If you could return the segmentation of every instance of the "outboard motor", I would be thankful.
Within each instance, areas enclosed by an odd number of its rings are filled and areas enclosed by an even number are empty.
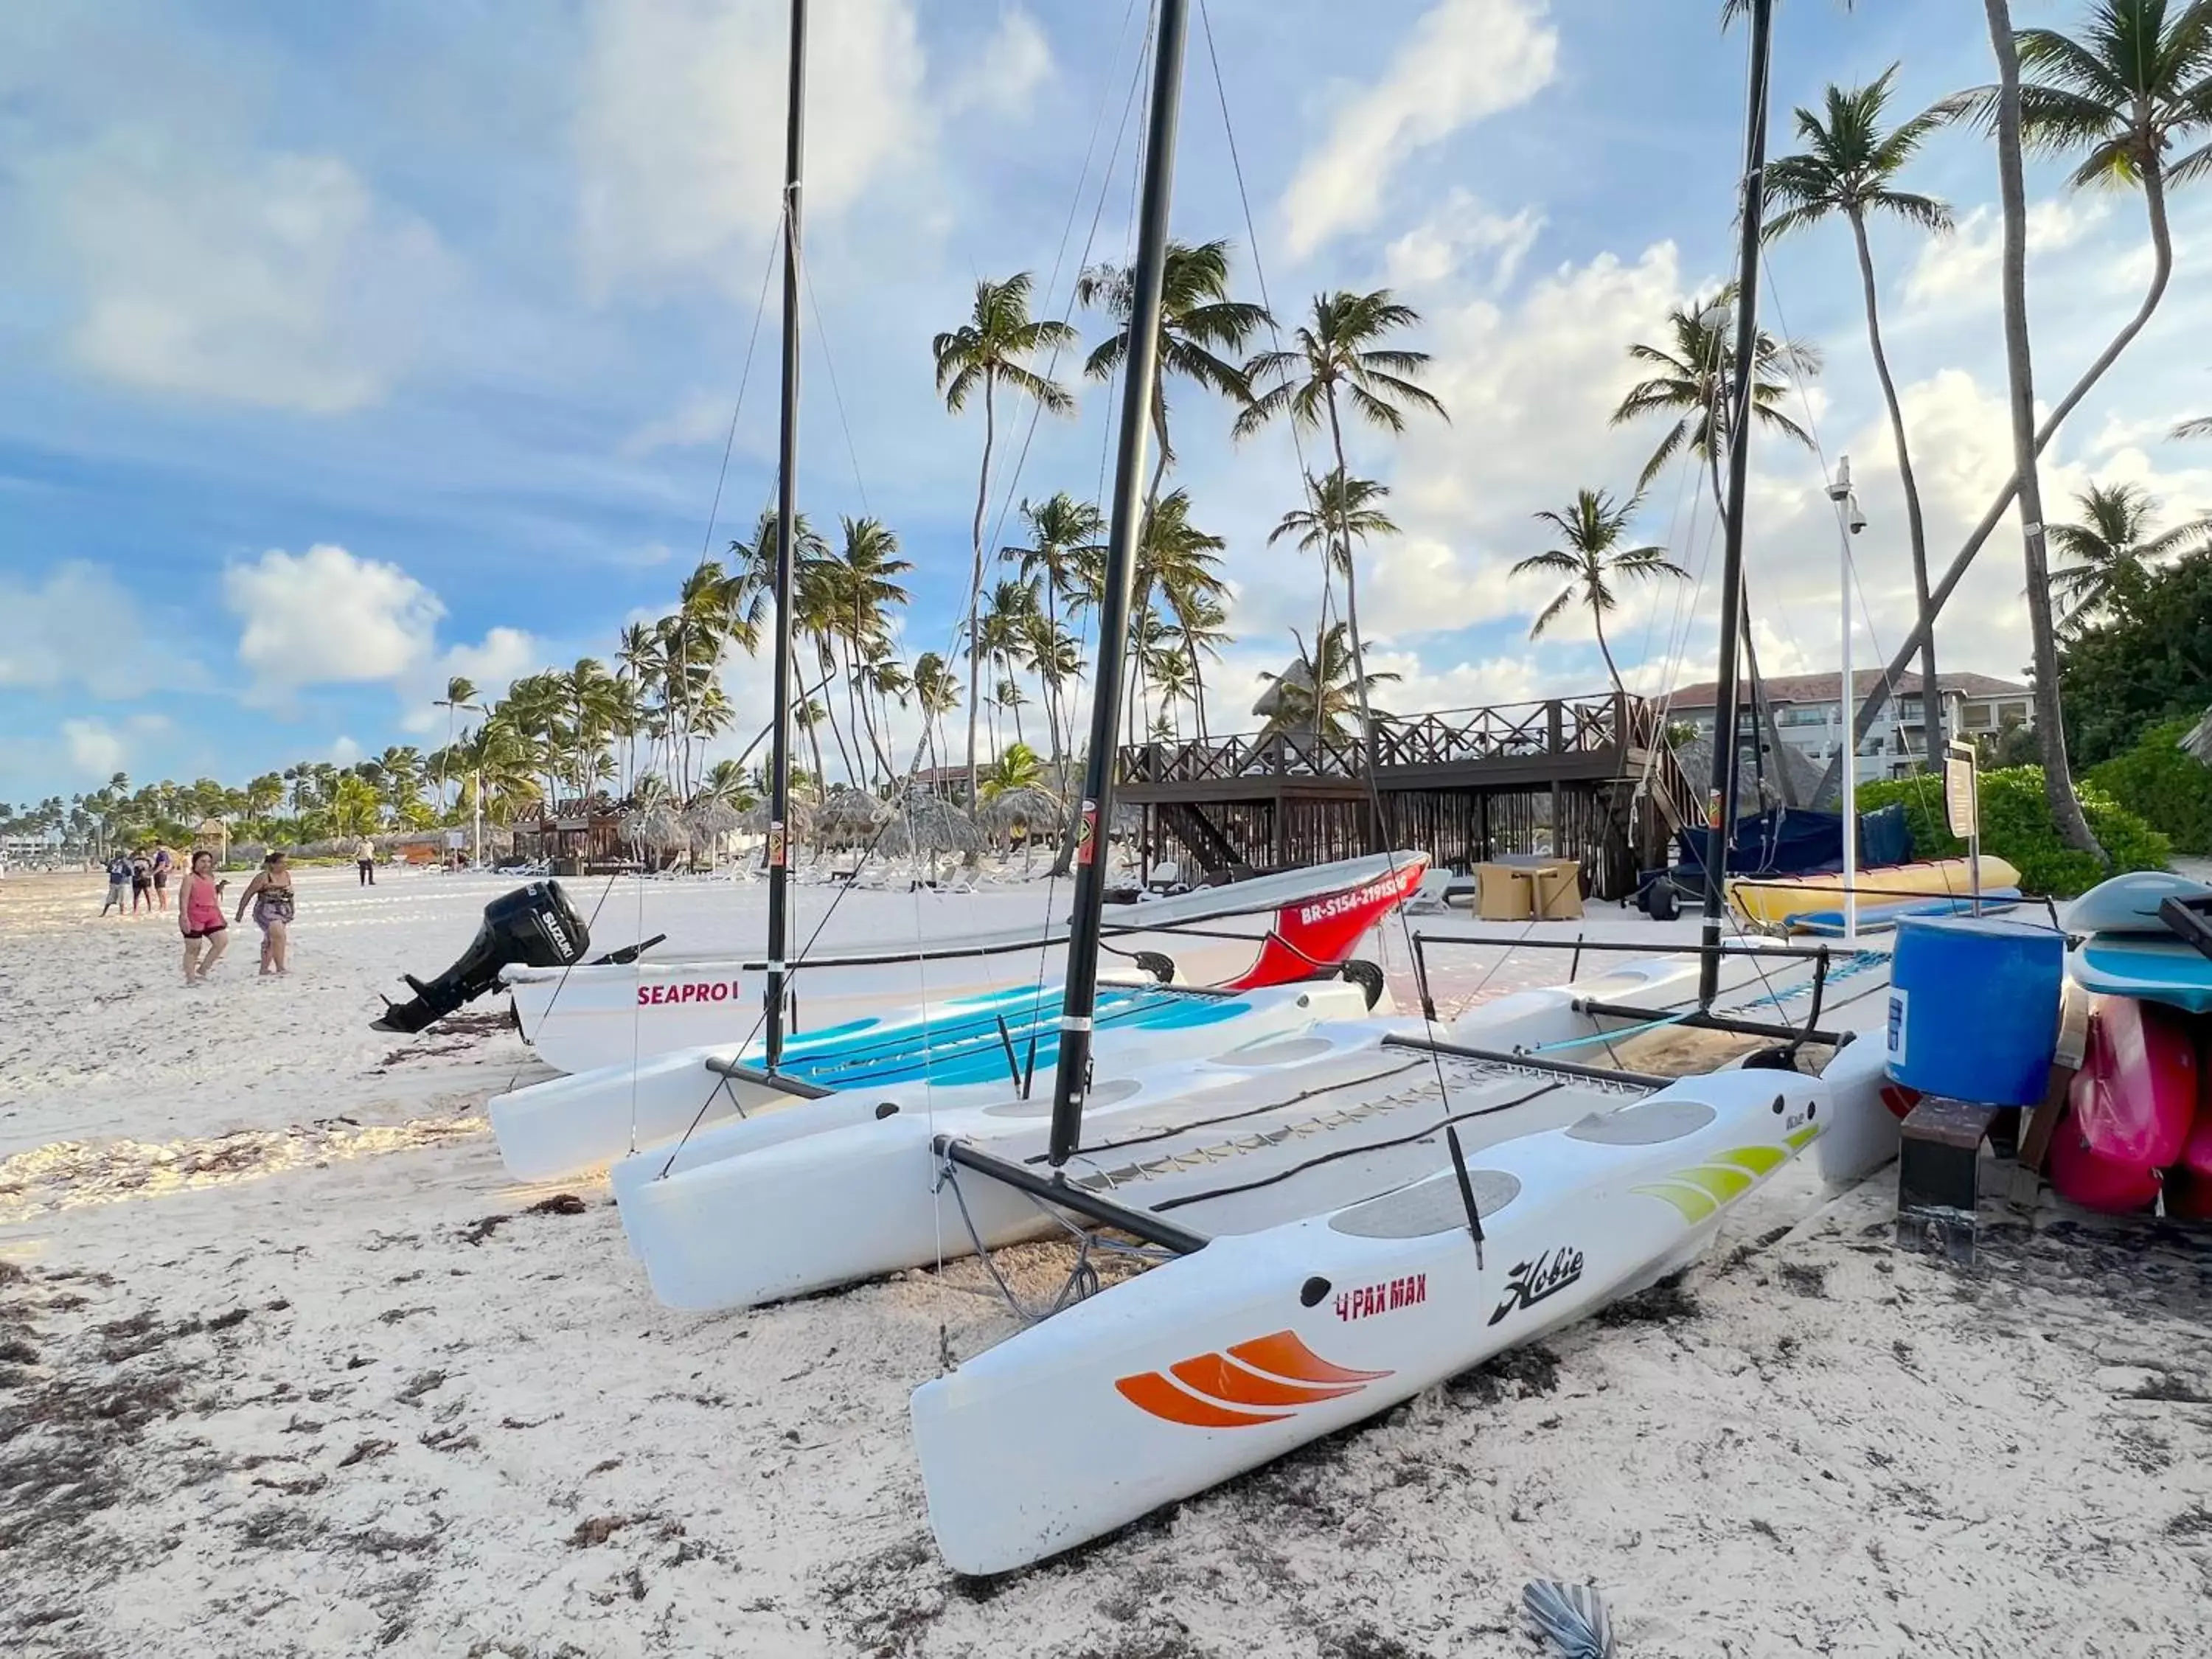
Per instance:
[[[495,899],[484,908],[483,924],[471,945],[447,970],[427,984],[410,975],[401,975],[416,996],[404,1005],[387,1001],[384,1015],[372,1023],[372,1030],[413,1034],[497,986],[501,969],[509,964],[544,967],[566,966],[580,960],[589,947],[589,930],[556,880],[537,881]]]

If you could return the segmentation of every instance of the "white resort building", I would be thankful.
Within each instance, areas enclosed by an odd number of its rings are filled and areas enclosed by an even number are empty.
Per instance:
[[[1838,674],[1769,677],[1764,683],[1782,741],[1818,765],[1825,766],[1841,743],[1850,714],[1838,702]],[[1964,738],[1996,738],[2008,727],[2033,724],[2033,706],[2027,686],[1976,672],[1940,675],[1947,732]],[[1900,676],[1878,723],[1858,749],[1857,775],[1862,781],[1901,775],[1925,759],[1926,740],[1921,678],[1917,672]],[[1671,699],[1670,718],[1696,726],[1701,737],[1711,738],[1715,718],[1717,682],[1706,682],[1680,688]],[[1854,674],[1854,708],[1879,683],[1879,670]],[[1747,710],[1750,694],[1747,684],[1742,696]]]

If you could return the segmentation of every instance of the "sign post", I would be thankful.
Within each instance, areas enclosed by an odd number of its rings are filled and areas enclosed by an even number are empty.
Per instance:
[[[1954,740],[1947,743],[1944,766],[1944,795],[1947,821],[1951,833],[1967,841],[1973,915],[1981,915],[1981,879],[1979,853],[1977,751],[1970,743]]]

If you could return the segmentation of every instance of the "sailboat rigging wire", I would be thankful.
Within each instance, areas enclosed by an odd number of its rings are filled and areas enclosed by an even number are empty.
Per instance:
[[[1147,1207],[1155,1213],[1261,1189],[1343,1158],[1387,1151],[1426,1139],[1451,1126],[1515,1109],[1566,1085],[1553,1079],[1509,1100],[1447,1115],[1408,1134],[1374,1142],[1340,1147],[1317,1155],[1284,1170],[1251,1181],[1164,1199]],[[1430,1053],[1439,1073],[1443,1068],[1443,1053],[1432,1048]],[[1448,1094],[1443,1103],[1449,1108]]]
[[[772,280],[784,232],[785,215],[780,202],[775,230],[769,240],[768,254],[754,317],[710,508],[702,536],[701,559],[702,562],[709,556],[718,514],[744,396],[749,382],[769,284]]]
[[[833,401],[847,447],[856,490],[865,515],[873,517],[830,347],[829,335],[818,301],[811,282],[811,267],[805,258],[803,243],[799,257],[800,276],[817,326],[817,343],[832,391]]]
[[[1898,706],[1900,693],[1897,679],[1887,672],[1888,655],[1865,598],[1864,584],[1859,580],[1854,545],[1846,539],[1843,555],[1850,572],[1853,593],[1844,596],[1847,607],[1855,601],[1877,659],[1885,665],[1879,672],[1893,708]],[[1822,476],[1824,490],[1834,484],[1834,471],[1826,457],[1818,421],[1805,380],[1792,363],[1784,366],[1797,390]],[[1844,734],[1842,741],[1856,751],[1849,734],[1855,718],[1856,687],[1839,684],[1838,699]],[[1788,327],[1779,289],[1771,264],[1763,257],[1771,299],[1786,337]],[[1923,686],[1922,699],[1923,750],[1933,725],[1928,720],[1929,690]],[[1904,738],[1900,722],[1896,736],[1903,754]],[[1933,757],[1923,754],[1923,763],[1933,765]],[[1940,706],[1941,687],[1934,691]]]
[[[1256,225],[1251,207],[1207,1],[1199,0],[1198,9],[1228,151],[1270,337],[1279,352],[1282,349],[1281,333],[1268,290]],[[1399,874],[1395,840],[1375,773],[1378,761],[1376,720],[1364,671],[1363,646],[1355,625],[1349,631],[1353,659],[1352,678],[1360,708],[1363,759],[1375,836],[1384,843],[1392,880]],[[1291,409],[1290,424],[1294,453],[1303,485],[1317,519],[1325,524],[1325,503],[1306,459],[1297,410]],[[1324,635],[1314,641],[1310,665],[1316,726],[1320,725],[1326,690],[1322,684]],[[1333,599],[1334,553],[1323,538],[1324,589],[1322,617],[1323,630]],[[1402,902],[1394,908],[1409,957],[1413,951],[1411,925]],[[1435,1073],[1441,1098],[1449,1105],[1449,1085],[1438,1059]],[[1348,531],[1341,550],[1348,568],[1354,556]]]

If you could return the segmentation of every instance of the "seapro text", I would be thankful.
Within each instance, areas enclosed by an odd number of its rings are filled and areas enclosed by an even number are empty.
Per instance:
[[[673,985],[658,984],[641,985],[637,991],[638,1006],[656,1006],[677,1004],[720,1003],[737,1000],[740,993],[740,981],[725,981],[687,982]]]

